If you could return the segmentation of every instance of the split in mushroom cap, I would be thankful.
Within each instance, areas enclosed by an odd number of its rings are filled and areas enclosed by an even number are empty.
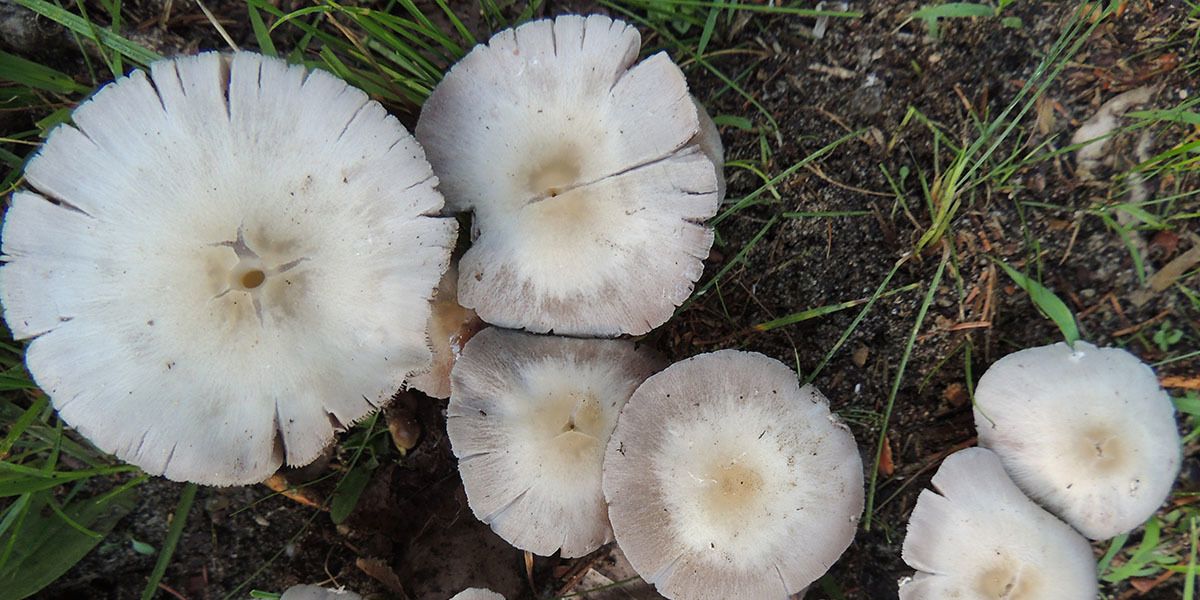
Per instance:
[[[468,588],[449,599],[452,600],[505,600],[504,596],[488,589],[480,588]]]
[[[997,452],[1015,483],[1028,494],[1091,539],[1106,539],[1134,529],[1153,514],[1169,494],[1181,464],[1181,446],[1172,403],[1151,369],[1125,350],[1099,347],[1077,341],[1073,349],[1064,343],[1018,351],[994,363],[981,378],[975,396],[975,419],[981,445]]]
[[[473,310],[462,307],[457,300],[457,269],[452,266],[442,277],[432,304],[432,310],[427,330],[433,354],[431,369],[408,380],[409,386],[433,398],[446,399],[450,394],[450,373],[465,344],[483,325]]]
[[[447,413],[447,427],[473,513],[513,546],[541,555],[550,555],[561,548],[563,557],[582,556],[613,539],[601,486],[601,467],[607,442],[622,407],[639,384],[662,365],[655,355],[627,341],[562,338],[488,329],[473,337],[452,372],[452,393]]]
[[[1028,499],[1008,477],[998,457],[988,449],[968,448],[946,458],[931,481],[938,492],[922,490],[910,519],[902,553],[906,563],[919,571],[912,580],[900,585],[900,600],[942,600],[952,598],[967,600],[1094,600],[1097,596],[1096,564],[1089,543],[1081,535]]]
[[[605,455],[604,489],[617,542],[636,570],[665,596],[682,600],[746,598],[783,600],[822,576],[852,542],[864,501],[862,462],[851,433],[829,410],[827,401],[813,386],[800,386],[795,373],[779,362],[757,353],[724,350],[683,361],[646,380],[624,408]]]
[[[279,600],[361,600],[362,597],[358,594],[342,589],[328,589],[313,585],[299,585],[288,588],[281,596]]]
[[[416,132],[442,182],[449,209],[474,211],[474,227],[478,235],[460,263],[460,303],[476,310],[484,321],[506,327],[574,335],[609,336],[644,333],[666,321],[691,292],[714,237],[703,221],[717,212],[718,186],[713,163],[694,141],[701,128],[681,70],[660,52],[633,67],[641,40],[636,28],[600,15],[537,21],[498,34],[456,64],[424,104]]]
[[[101,448],[156,475],[214,485],[247,484],[266,479],[283,461],[298,466],[316,458],[338,429],[365,416],[391,397],[408,373],[428,367],[431,358],[424,334],[432,292],[447,264],[457,225],[436,215],[444,204],[419,144],[378,104],[334,76],[252,53],[208,54],[158,62],[106,86],[74,111],[71,125],[57,127],[24,172],[31,190],[15,193],[4,224],[0,294],[6,320],[17,339],[33,338],[26,355],[29,368],[65,421]]]

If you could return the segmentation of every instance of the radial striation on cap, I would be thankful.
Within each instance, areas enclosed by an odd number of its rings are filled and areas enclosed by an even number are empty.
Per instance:
[[[424,335],[430,300],[457,234],[455,221],[437,216],[443,205],[432,171],[415,139],[378,104],[334,76],[252,53],[210,54],[161,61],[106,86],[74,111],[71,124],[57,127],[24,172],[30,189],[16,192],[4,223],[0,294],[5,318],[17,339],[29,339],[27,365],[64,420],[99,447],[155,475],[213,485],[249,484],[265,479],[282,464],[301,465],[315,459],[339,429],[364,417],[390,398],[409,373],[429,368],[430,352]]]
[[[703,150],[699,117],[682,72],[665,54],[658,53],[635,65],[641,39],[635,28],[601,15],[571,16],[533,22],[499,33],[455,65],[424,104],[417,129],[452,210],[473,211],[473,243],[460,262],[460,303],[476,310],[484,321],[505,327],[570,335],[609,336],[644,333],[665,322],[690,294],[713,242],[713,232],[702,223],[718,209],[718,171]]]
[[[480,332],[467,344],[452,373],[452,392],[447,414],[447,428],[473,513],[515,547],[545,556],[560,550],[563,557],[582,556],[613,539],[601,485],[603,453],[620,411],[638,385],[662,365],[656,355],[625,340],[592,340],[535,335],[491,328]]]
[[[991,366],[980,379],[975,395],[975,420],[981,445],[997,453],[1016,484],[1030,496],[1091,539],[1106,539],[1135,529],[1154,513],[1169,494],[1180,468],[1182,451],[1173,404],[1150,368],[1124,349],[1098,347],[1077,341],[1073,348],[1064,343],[1023,350],[1004,357]]]
[[[946,458],[931,481],[936,491],[923,490],[911,515],[902,552],[905,563],[919,571],[912,579],[901,584],[899,592],[900,600],[943,600],[953,598],[988,600],[1096,600],[1098,589],[1095,560],[1087,539],[1034,503],[1021,492],[1005,472],[997,455],[983,448],[967,448]]]
[[[616,540],[634,568],[663,595],[678,600],[712,600],[733,598],[782,599],[805,588],[824,574],[852,542],[864,503],[862,462],[850,431],[830,412],[827,400],[812,386],[800,386],[795,373],[781,363],[757,353],[725,350],[684,360],[649,378],[635,393],[623,411],[606,453],[604,484]]]

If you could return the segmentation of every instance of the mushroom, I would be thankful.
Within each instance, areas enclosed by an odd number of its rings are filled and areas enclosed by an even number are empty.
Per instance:
[[[590,340],[543,336],[487,328],[469,341],[452,373],[452,392],[447,412],[447,428],[471,508],[477,517],[515,547],[545,556],[561,549],[562,557],[581,557],[613,539],[601,486],[601,469],[605,448],[620,411],[637,386],[661,366],[657,356],[624,340]]]
[[[663,52],[633,66],[641,40],[635,28],[601,15],[569,16],[529,23],[501,32],[473,50],[451,69],[423,106],[416,133],[428,154],[451,210],[473,211],[473,243],[460,262],[459,301],[490,324],[539,332],[587,336],[640,335],[665,322],[692,291],[713,242],[713,232],[703,224],[718,208],[718,181],[712,160],[701,151],[699,118],[682,72]]]
[[[304,584],[290,587],[281,595],[280,600],[362,600],[361,595],[340,588],[336,589],[328,589],[313,585]]]
[[[468,588],[449,599],[452,600],[505,600],[504,596],[488,589],[480,588]]]
[[[1152,370],[1131,354],[1118,348],[1098,348],[1086,342],[1076,342],[1073,348],[1064,343],[1023,350],[1001,358],[981,377],[975,396],[975,420],[981,445],[996,452],[1017,485],[1027,494],[1091,539],[1106,539],[1134,529],[1153,514],[1169,494],[1181,466],[1181,448],[1172,401],[1159,384]]]
[[[923,490],[912,513],[901,553],[906,563],[919,571],[912,579],[901,583],[899,594],[901,600],[935,600],[948,598],[1010,600],[1034,599],[1095,600],[1098,592],[1096,565],[1089,543],[1078,533],[1027,498],[1009,478],[996,454],[983,448],[969,448],[947,456],[931,481],[938,492]]]
[[[297,467],[317,458],[336,432],[387,402],[409,373],[428,368],[431,355],[424,334],[432,292],[445,269],[457,230],[454,220],[436,216],[444,204],[420,146],[383,107],[333,75],[244,51],[230,55],[210,54],[160,61],[106,86],[72,112],[73,125],[58,126],[24,171],[30,189],[16,192],[4,223],[0,291],[6,321],[17,339],[29,339],[27,367],[65,421],[100,448],[155,475],[213,485],[249,484],[267,479],[283,462]]]
[[[432,306],[432,310],[427,329],[433,353],[433,361],[430,370],[409,379],[408,386],[433,398],[446,399],[450,394],[450,371],[466,343],[483,325],[473,310],[463,308],[457,301],[457,289],[458,271],[452,265],[440,281]]]
[[[695,144],[713,164],[718,187],[718,203],[724,201],[726,194],[726,181],[724,175],[725,152],[716,123],[710,116],[705,108],[696,97],[692,95],[691,99],[697,112],[698,120],[698,131],[690,143]]]
[[[811,385],[800,386],[795,373],[778,361],[756,353],[724,350],[678,362],[642,383],[623,410],[606,452],[603,485],[617,542],[637,572],[667,598],[689,600],[741,598],[782,599],[805,588],[824,574],[851,543],[864,503],[862,462],[850,431],[830,412],[827,400]]]

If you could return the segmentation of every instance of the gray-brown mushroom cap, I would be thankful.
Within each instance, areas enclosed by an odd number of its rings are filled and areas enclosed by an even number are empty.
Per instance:
[[[613,539],[600,482],[605,447],[620,411],[636,387],[662,365],[656,355],[625,340],[593,340],[534,335],[491,328],[478,333],[466,346],[452,373],[452,391],[447,413],[447,429],[473,513],[509,543],[539,555],[550,555],[560,550],[564,557],[582,556]]]
[[[983,448],[967,448],[947,457],[931,481],[938,492],[922,490],[910,519],[903,547],[903,559],[919,573],[899,587],[900,600],[987,599],[1020,600],[1095,600],[1098,591],[1095,560],[1086,538],[1025,497],[1005,472],[997,455]]]
[[[812,386],[801,387],[795,373],[779,362],[757,353],[725,350],[684,360],[649,378],[636,392],[624,409],[605,456],[604,489],[617,542],[635,569],[664,595],[677,600],[784,599],[820,578],[846,549],[853,538],[864,503],[862,462],[851,433],[830,411],[826,399]]]
[[[1169,495],[1181,466],[1182,451],[1173,404],[1150,368],[1124,349],[1102,348],[1080,341],[1071,347],[1064,343],[1018,351],[997,361],[982,375],[975,394],[975,420],[980,444],[998,454],[1013,480],[1025,493],[1091,539],[1107,539],[1134,529],[1155,513]]]

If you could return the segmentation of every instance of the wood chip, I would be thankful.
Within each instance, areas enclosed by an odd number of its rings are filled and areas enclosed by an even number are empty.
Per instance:
[[[1194,266],[1200,262],[1200,244],[1196,244],[1189,250],[1167,263],[1146,282],[1155,292],[1161,292],[1169,288]]]
[[[400,598],[407,600],[409,597],[404,588],[398,576],[395,572],[387,563],[380,559],[374,558],[364,558],[360,557],[356,559],[355,564],[362,572],[382,583],[386,588]]]

